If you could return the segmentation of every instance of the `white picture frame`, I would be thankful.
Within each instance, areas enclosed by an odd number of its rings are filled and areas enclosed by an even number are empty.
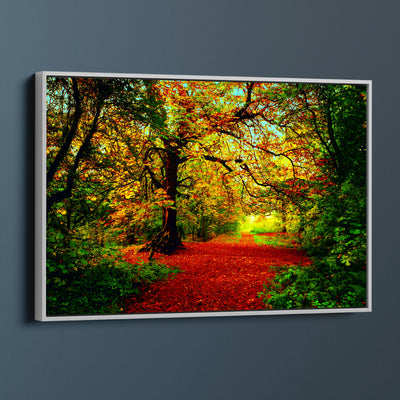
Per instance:
[[[44,71],[35,73],[36,91],[36,113],[35,184],[35,300],[35,320],[40,321],[62,321],[107,320],[165,318],[245,316],[289,315],[302,314],[319,314],[365,312],[372,312],[372,247],[371,243],[372,229],[372,196],[371,192],[372,182],[372,81],[365,80],[272,78],[262,77],[206,76],[184,75],[128,74],[48,71]],[[56,77],[68,79],[74,78],[85,79],[91,78],[100,79],[118,79],[174,81],[208,81],[271,83],[282,84],[339,85],[361,85],[366,87],[366,118],[367,168],[365,175],[367,182],[366,202],[367,206],[367,222],[366,255],[367,259],[366,270],[366,303],[364,307],[311,308],[297,309],[232,310],[179,312],[126,313],[82,315],[50,315],[47,306],[47,269],[46,265],[48,245],[46,241],[47,223],[46,197],[47,193],[46,172],[47,156],[46,151],[48,132],[47,127],[48,123],[46,111],[48,107],[47,90],[48,78]]]

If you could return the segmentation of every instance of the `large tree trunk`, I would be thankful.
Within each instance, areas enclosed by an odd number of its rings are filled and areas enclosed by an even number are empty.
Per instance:
[[[167,153],[165,168],[166,177],[164,183],[164,185],[168,199],[172,202],[172,206],[170,206],[163,208],[163,225],[161,231],[139,250],[141,252],[150,252],[150,259],[155,251],[164,254],[171,254],[178,248],[183,247],[177,228],[176,196],[177,192],[178,176],[179,156],[173,150],[169,150]]]

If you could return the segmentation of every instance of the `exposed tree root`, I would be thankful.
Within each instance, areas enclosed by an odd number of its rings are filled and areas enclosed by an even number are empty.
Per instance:
[[[148,242],[143,245],[139,250],[139,252],[150,252],[149,259],[151,260],[155,251],[159,253],[169,255],[173,253],[178,249],[184,247],[178,235],[173,235],[169,232],[163,230],[160,232]]]

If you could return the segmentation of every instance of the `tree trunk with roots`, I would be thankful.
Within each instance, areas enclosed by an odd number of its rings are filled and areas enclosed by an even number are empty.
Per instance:
[[[176,201],[178,178],[178,167],[180,162],[179,155],[171,149],[167,153],[165,168],[165,176],[164,187],[166,190],[167,199],[171,201],[172,206],[163,207],[163,223],[161,231],[142,247],[139,251],[142,252],[150,252],[149,260],[151,259],[155,251],[164,254],[171,254],[176,250],[183,247],[177,228],[177,220]]]

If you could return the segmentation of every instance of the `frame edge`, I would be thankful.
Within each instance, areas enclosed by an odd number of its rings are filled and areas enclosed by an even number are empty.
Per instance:
[[[44,321],[46,317],[46,291],[45,262],[45,249],[46,245],[45,226],[45,170],[45,157],[44,153],[46,148],[45,143],[46,140],[44,132],[45,128],[46,110],[45,104],[46,100],[45,94],[46,86],[45,72],[37,72],[35,75],[35,207],[35,299],[35,303],[34,307],[35,311],[35,320]]]
[[[117,73],[50,71],[35,72],[35,211],[35,254],[34,258],[35,272],[35,293],[34,320],[44,322],[71,321],[153,319],[162,318],[167,319],[172,318],[244,316],[307,314],[356,313],[372,312],[372,84],[373,80],[341,79],[276,78],[260,77],[218,76],[198,75],[186,75],[126,73]],[[166,79],[195,80],[255,81],[266,82],[292,82],[338,84],[358,84],[367,86],[367,124],[368,128],[367,135],[368,144],[367,175],[368,181],[367,200],[368,204],[367,237],[367,306],[363,308],[347,308],[300,310],[282,310],[258,311],[254,313],[250,311],[186,313],[158,314],[92,315],[68,316],[60,316],[48,317],[46,313],[46,179],[46,80],[47,76],[74,76],[108,78]]]

